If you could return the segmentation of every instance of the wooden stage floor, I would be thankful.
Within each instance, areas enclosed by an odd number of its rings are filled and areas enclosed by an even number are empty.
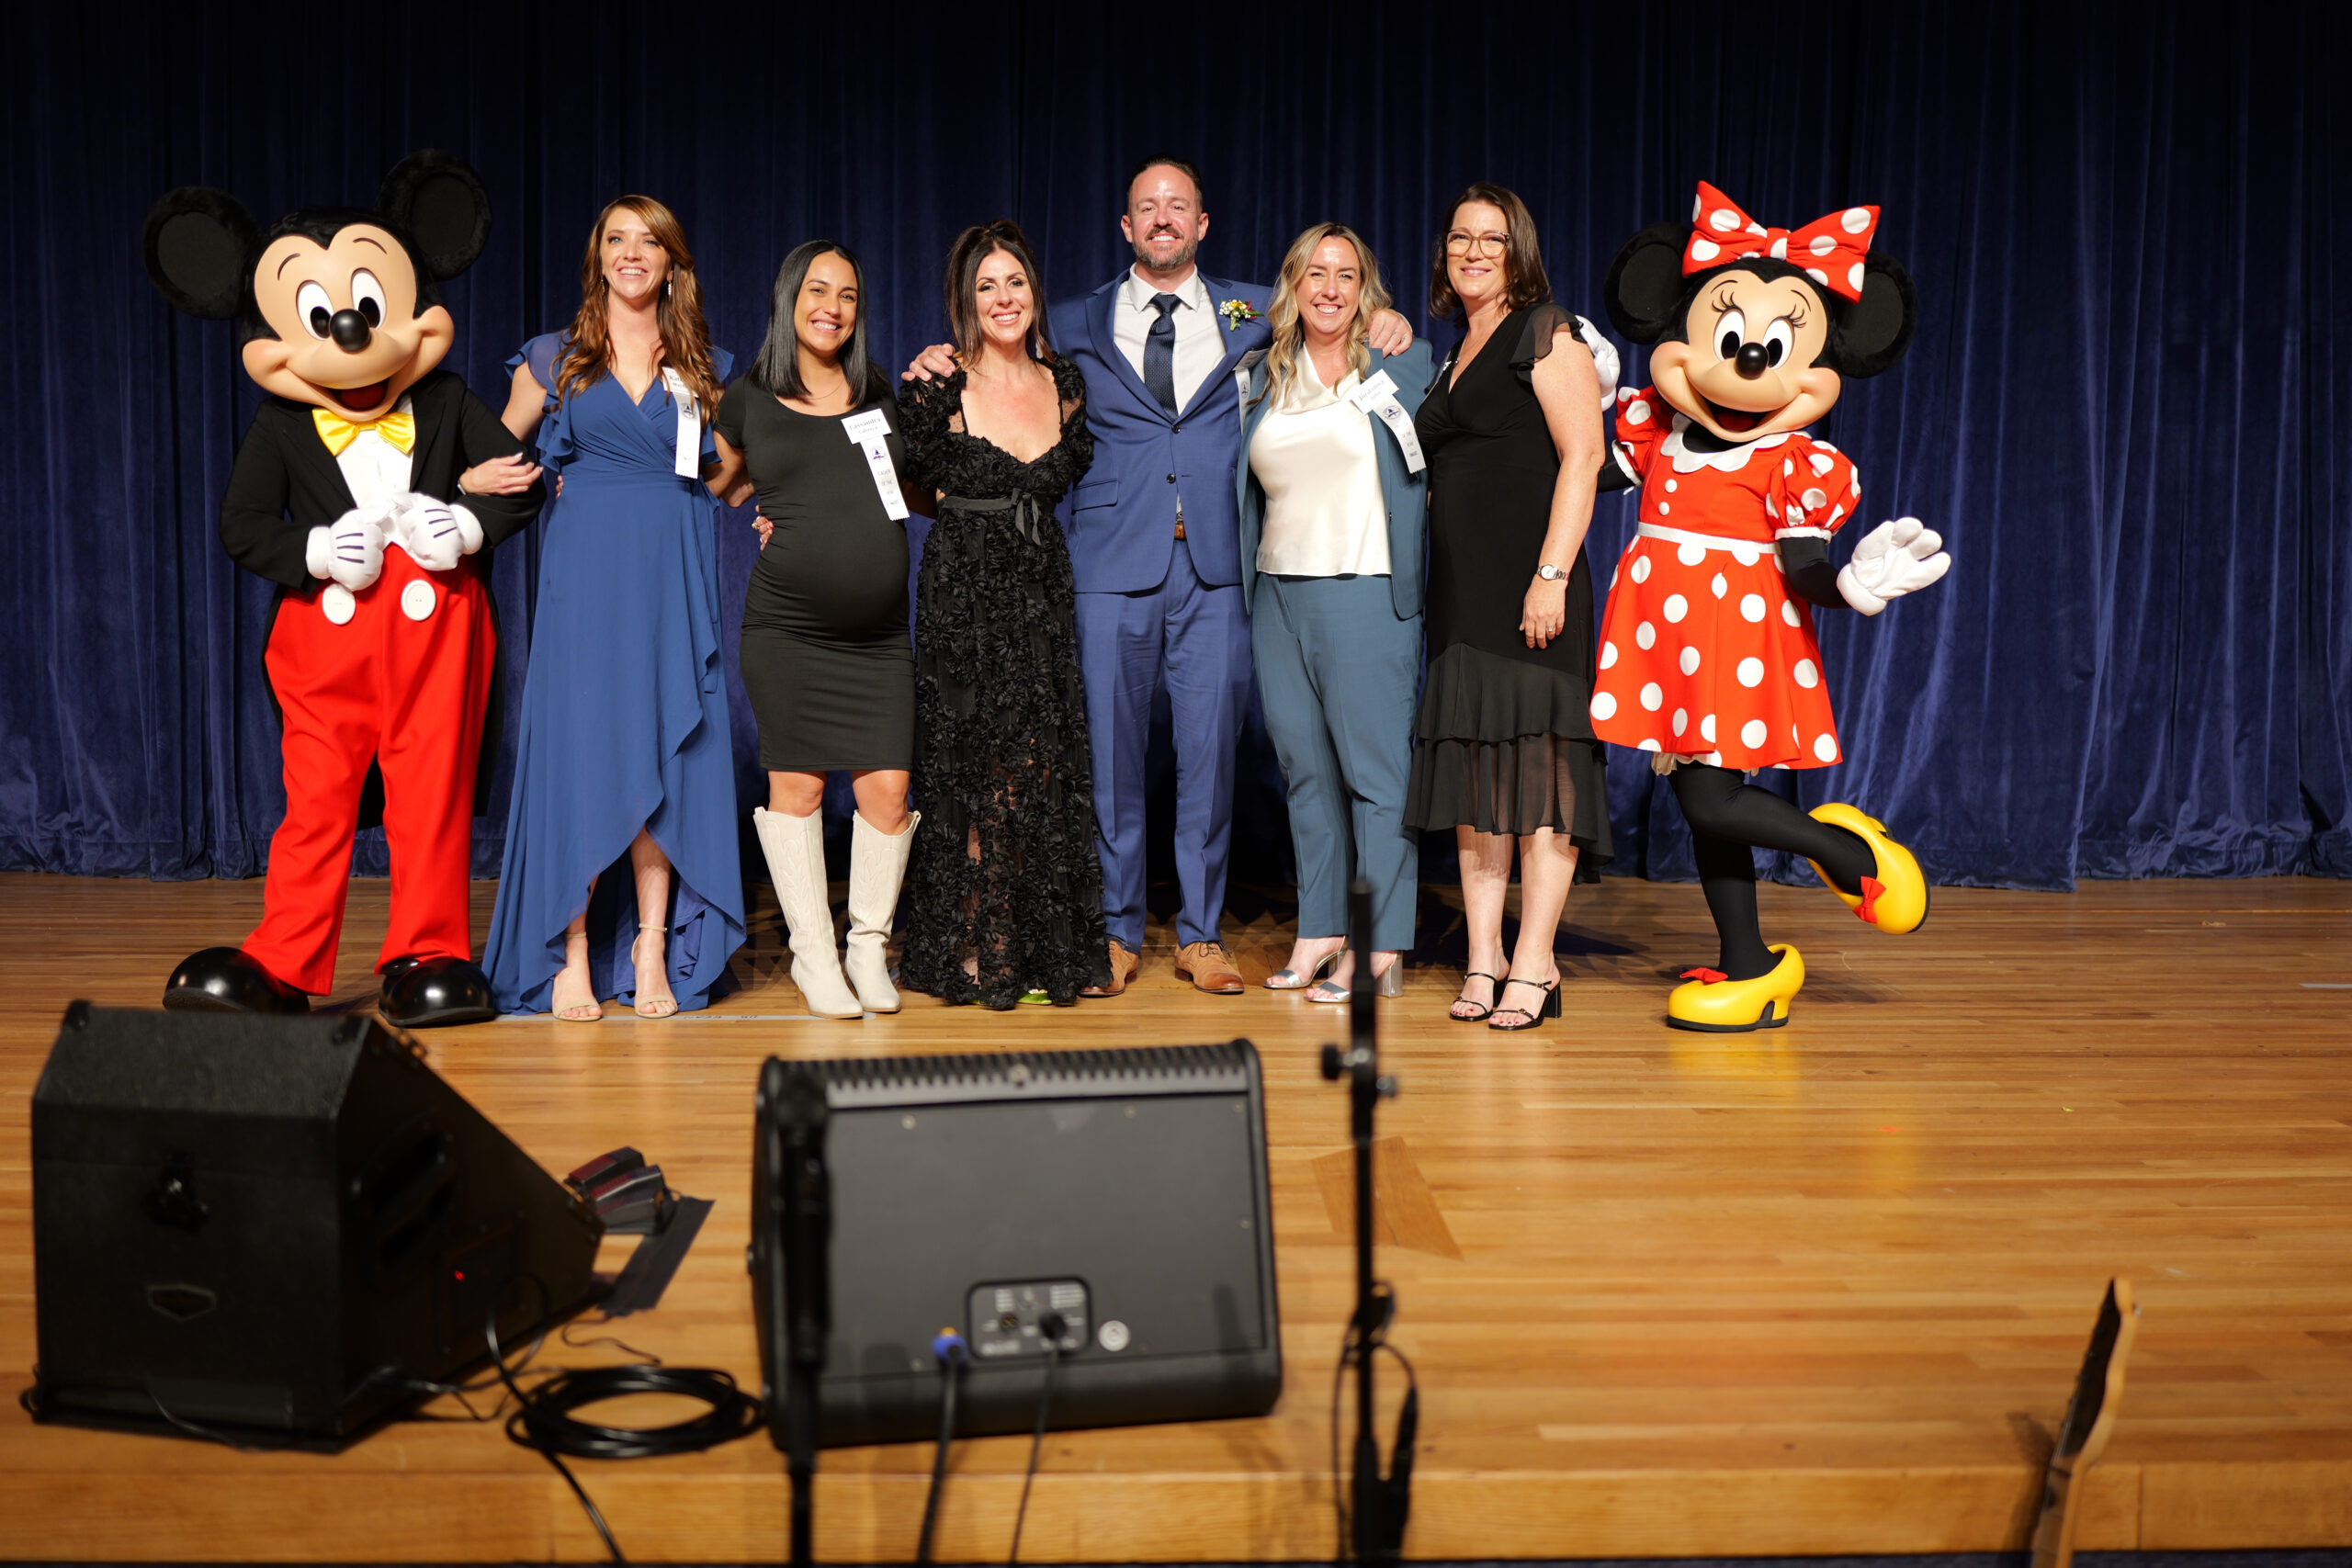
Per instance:
[[[2352,886],[2288,881],[2092,885],[2070,896],[1942,890],[1921,934],[1882,939],[1816,890],[1764,888],[1767,930],[1802,946],[1813,978],[1785,1031],[1735,1038],[1671,1033],[1660,1022],[1668,976],[1713,953],[1697,889],[1616,881],[1576,897],[1562,942],[1567,1017],[1515,1037],[1449,1023],[1442,929],[1401,1001],[1383,1003],[1385,1056],[1405,1091],[1381,1112],[1396,1240],[1379,1258],[1402,1303],[1395,1337],[1420,1368],[1424,1408],[1408,1553],[1426,1558],[1983,1551],[2020,1546],[2046,1449],[2106,1278],[2128,1275],[2144,1309],[2119,1429],[2090,1485],[2084,1548],[2352,1546]],[[633,1345],[757,1381],[742,1250],[752,1086],[767,1054],[817,1055],[1253,1039],[1263,1052],[1288,1388],[1268,1419],[1050,1437],[1022,1547],[1032,1561],[1328,1559],[1328,1395],[1350,1284],[1344,1095],[1318,1078],[1316,1050],[1344,1020],[1288,995],[1204,998],[1171,979],[1161,930],[1130,995],[1067,1010],[944,1010],[917,997],[899,1017],[844,1023],[798,1019],[769,903],[734,995],[709,1014],[667,1021],[505,1022],[427,1035],[432,1060],[455,1086],[552,1170],[630,1142],[718,1208],[662,1307],[620,1330]],[[337,1458],[241,1455],[207,1445],[34,1427],[10,1399],[0,1409],[0,1560],[594,1561],[598,1543],[560,1480],[491,1427],[403,1425]],[[33,1358],[28,1098],[68,999],[148,1007],[178,956],[249,929],[259,883],[170,885],[0,876],[0,1392],[24,1387]],[[778,1456],[763,1437],[691,1459],[577,1467],[633,1559],[740,1563],[781,1554],[786,1495]],[[819,1552],[832,1561],[910,1560],[931,1453],[910,1445],[825,1456]],[[1006,1551],[1027,1439],[960,1444],[944,1509],[941,1562],[992,1560]],[[366,996],[386,885],[356,884],[339,995]],[[1286,952],[1287,931],[1270,916],[1228,933],[1253,984]],[[626,1357],[550,1344],[546,1359],[574,1365]]]

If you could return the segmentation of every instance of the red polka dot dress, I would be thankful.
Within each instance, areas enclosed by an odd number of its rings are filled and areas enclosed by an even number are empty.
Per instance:
[[[1792,537],[1827,538],[1853,515],[1860,502],[1859,474],[1843,453],[1802,433],[1775,435],[1717,451],[1685,444],[1690,421],[1647,389],[1620,390],[1614,451],[1642,488],[1638,530],[1617,564],[1603,615],[1591,715],[1595,733],[1607,742],[1740,771],[1826,766],[1841,759],[1809,604],[1789,594],[1777,562],[1778,541]]]

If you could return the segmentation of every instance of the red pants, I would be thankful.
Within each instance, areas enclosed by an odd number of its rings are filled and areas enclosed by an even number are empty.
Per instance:
[[[242,947],[275,976],[314,996],[332,989],[360,798],[371,761],[382,768],[391,885],[390,925],[377,967],[402,956],[471,958],[469,898],[472,800],[496,641],[485,587],[469,558],[447,573],[428,573],[398,547],[388,547],[379,581],[356,595],[349,622],[336,626],[324,612],[332,590],[281,603],[266,651],[266,665],[284,717],[282,753],[287,814],[272,840],[262,922]],[[431,613],[419,621],[404,612],[403,596],[413,589],[432,593]]]

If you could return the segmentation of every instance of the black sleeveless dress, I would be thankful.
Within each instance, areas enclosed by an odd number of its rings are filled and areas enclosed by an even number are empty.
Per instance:
[[[1414,828],[1443,829],[1464,824],[1489,834],[1528,834],[1544,828],[1566,831],[1580,851],[1577,880],[1598,881],[1600,863],[1611,856],[1602,749],[1589,716],[1595,671],[1592,578],[1585,551],[1579,550],[1566,583],[1565,626],[1544,648],[1529,648],[1520,629],[1523,598],[1540,558],[1560,463],[1532,382],[1532,366],[1552,349],[1555,331],[1574,319],[1559,306],[1543,303],[1512,313],[1453,382],[1450,355],[1417,413],[1417,430],[1430,468],[1430,554],[1425,626],[1429,661],[1409,781],[1406,821]]]
[[[953,1004],[978,1000],[1008,1009],[1034,987],[1060,1006],[1109,979],[1086,712],[1078,660],[1072,564],[1054,507],[1091,465],[1082,375],[1067,360],[1049,362],[1062,407],[1060,441],[1027,464],[962,428],[963,373],[902,389],[900,410],[910,478],[941,494],[937,519],[924,545],[915,592],[916,806],[922,815],[911,860],[902,983]],[[977,958],[977,979],[962,970],[966,958]]]

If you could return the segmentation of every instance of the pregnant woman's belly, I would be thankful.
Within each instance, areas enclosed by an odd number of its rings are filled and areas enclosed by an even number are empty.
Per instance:
[[[746,609],[746,623],[829,640],[863,642],[907,636],[909,548],[902,525],[891,522],[876,526],[796,521],[779,525],[758,560]]]

